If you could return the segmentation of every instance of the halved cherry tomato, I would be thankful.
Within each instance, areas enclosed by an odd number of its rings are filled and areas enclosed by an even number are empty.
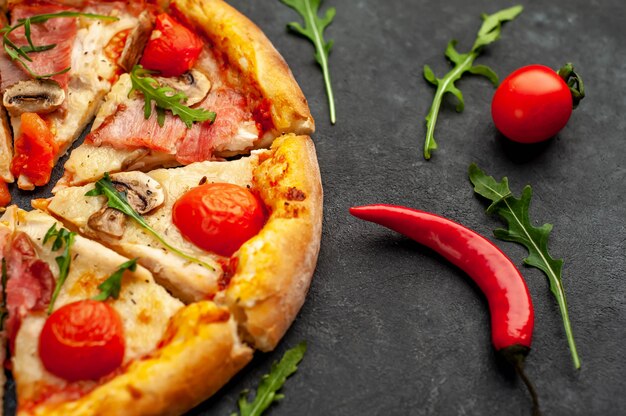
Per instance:
[[[264,225],[266,218],[265,211],[259,199],[247,189],[237,185],[226,183],[213,183],[199,186],[187,192],[174,204],[172,216],[174,224],[178,227],[184,237],[202,249],[216,253],[223,256],[231,256],[245,242],[257,234]]]
[[[7,183],[0,179],[0,207],[6,207],[11,201],[11,195],[8,188]]]
[[[39,341],[39,353],[44,367],[51,373],[68,381],[89,380],[96,380],[112,372],[122,364],[125,348],[124,334],[121,319],[117,312],[107,303],[90,300],[84,300],[65,305],[50,315],[43,328]]]
[[[167,14],[164,13],[157,16],[155,26],[150,39],[147,44],[140,62],[143,67],[152,70],[159,71],[161,76],[170,77],[174,77],[179,76],[191,69],[197,60],[202,48],[203,44],[200,38],[190,30]]]
[[[567,123],[572,113],[573,106],[572,91],[566,82],[557,72],[550,68],[542,65],[529,65],[516,70],[507,77],[497,89],[492,102],[492,115],[495,125],[502,134],[511,140],[522,143],[534,143],[546,140],[557,134]]]
[[[15,153],[11,165],[11,171],[14,176],[25,175],[35,186],[43,186],[49,182],[54,162],[55,157],[58,151],[58,146],[55,141],[54,137],[45,121],[37,113],[23,113],[21,116],[21,133],[15,142]]]
[[[132,29],[127,29],[119,32],[114,35],[105,47],[104,50],[105,55],[113,62],[117,62],[121,55],[123,51],[128,37]]]

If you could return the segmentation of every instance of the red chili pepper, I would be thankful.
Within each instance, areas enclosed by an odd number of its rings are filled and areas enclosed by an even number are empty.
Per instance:
[[[534,313],[530,294],[523,278],[518,269],[500,249],[488,240],[475,232],[457,223],[437,215],[405,207],[381,204],[350,208],[350,213],[358,218],[376,223],[398,232],[430,248],[467,273],[480,288],[487,298],[491,315],[493,345],[514,367],[528,388],[533,400],[533,415],[539,415],[539,408],[535,388],[523,372],[523,363],[530,350],[534,320]]]

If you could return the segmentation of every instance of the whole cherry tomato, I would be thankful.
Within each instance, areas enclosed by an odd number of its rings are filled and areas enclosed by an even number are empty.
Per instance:
[[[508,76],[497,89],[492,102],[492,115],[495,125],[501,133],[511,140],[522,143],[535,143],[547,140],[557,134],[566,124],[572,114],[572,110],[584,96],[584,91],[582,80],[573,70],[573,66],[569,63],[557,73],[549,67],[538,65],[531,65],[520,68]]]
[[[191,69],[197,60],[202,49],[203,43],[199,37],[186,27],[164,12],[156,17],[155,27],[147,44],[140,62],[143,67],[152,70],[159,71],[161,76],[170,77],[176,77],[181,75]]]
[[[68,304],[60,308],[51,314],[44,325],[39,341],[39,354],[45,368],[51,373],[68,381],[89,380],[96,380],[112,372],[122,364],[125,348],[123,328],[120,316],[111,306],[104,302],[85,300]]]
[[[199,186],[190,190],[175,203],[172,215],[173,221],[184,237],[202,249],[216,253],[223,256],[231,256],[245,242],[257,234],[264,225],[266,217],[264,208],[258,198],[247,189],[237,185],[226,183],[212,183]]]

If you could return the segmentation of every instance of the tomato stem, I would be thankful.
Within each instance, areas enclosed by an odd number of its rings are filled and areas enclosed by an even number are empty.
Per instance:
[[[577,108],[581,100],[585,97],[584,84],[582,79],[579,74],[575,72],[574,67],[572,63],[566,63],[563,67],[559,69],[558,74],[566,83],[568,86],[572,95],[573,103],[573,109]]]

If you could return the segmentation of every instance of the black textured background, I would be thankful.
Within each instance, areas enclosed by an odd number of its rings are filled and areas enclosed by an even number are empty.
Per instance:
[[[536,316],[533,349],[527,361],[527,372],[536,381],[544,415],[621,415],[626,413],[626,365],[624,358],[626,335],[626,206],[623,199],[626,189],[626,113],[625,3],[621,0],[583,0],[521,1],[526,11],[503,29],[502,39],[488,47],[477,63],[489,64],[502,78],[520,66],[537,62],[556,68],[568,60],[574,62],[585,81],[588,95],[560,135],[545,145],[526,147],[513,146],[495,131],[489,112],[494,89],[485,78],[466,76],[457,84],[466,97],[465,113],[455,114],[452,101],[446,100],[436,133],[440,148],[429,163],[422,158],[424,122],[434,91],[421,77],[421,67],[428,63],[440,77],[449,69],[443,53],[448,40],[456,38],[463,53],[472,45],[483,12],[490,13],[516,3],[499,1],[326,0],[324,7],[335,6],[338,14],[326,37],[336,39],[330,63],[337,100],[338,123],[330,126],[322,79],[309,42],[286,33],[285,24],[299,17],[277,0],[231,0],[232,4],[260,26],[289,63],[307,98],[317,122],[316,143],[325,191],[325,223],[319,263],[306,304],[275,353],[258,354],[252,363],[211,399],[190,413],[194,415],[228,415],[235,410],[240,390],[253,388],[285,350],[306,339],[309,349],[297,373],[285,384],[285,399],[270,410],[269,415],[530,415],[531,401],[522,384],[496,357],[490,343],[490,326],[486,300],[466,276],[433,253],[385,229],[349,217],[349,206],[381,202],[405,205],[448,216],[488,236],[502,223],[484,213],[485,205],[475,197],[466,175],[472,161],[496,177],[508,176],[515,194],[530,182],[535,192],[530,214],[537,226],[547,221],[555,225],[550,240],[551,254],[565,259],[563,275],[573,329],[582,362],[582,370],[574,371],[555,300],[541,271],[521,266],[526,250],[512,243],[496,242],[521,267],[533,297]],[[33,194],[24,194],[19,201],[25,206]]]

